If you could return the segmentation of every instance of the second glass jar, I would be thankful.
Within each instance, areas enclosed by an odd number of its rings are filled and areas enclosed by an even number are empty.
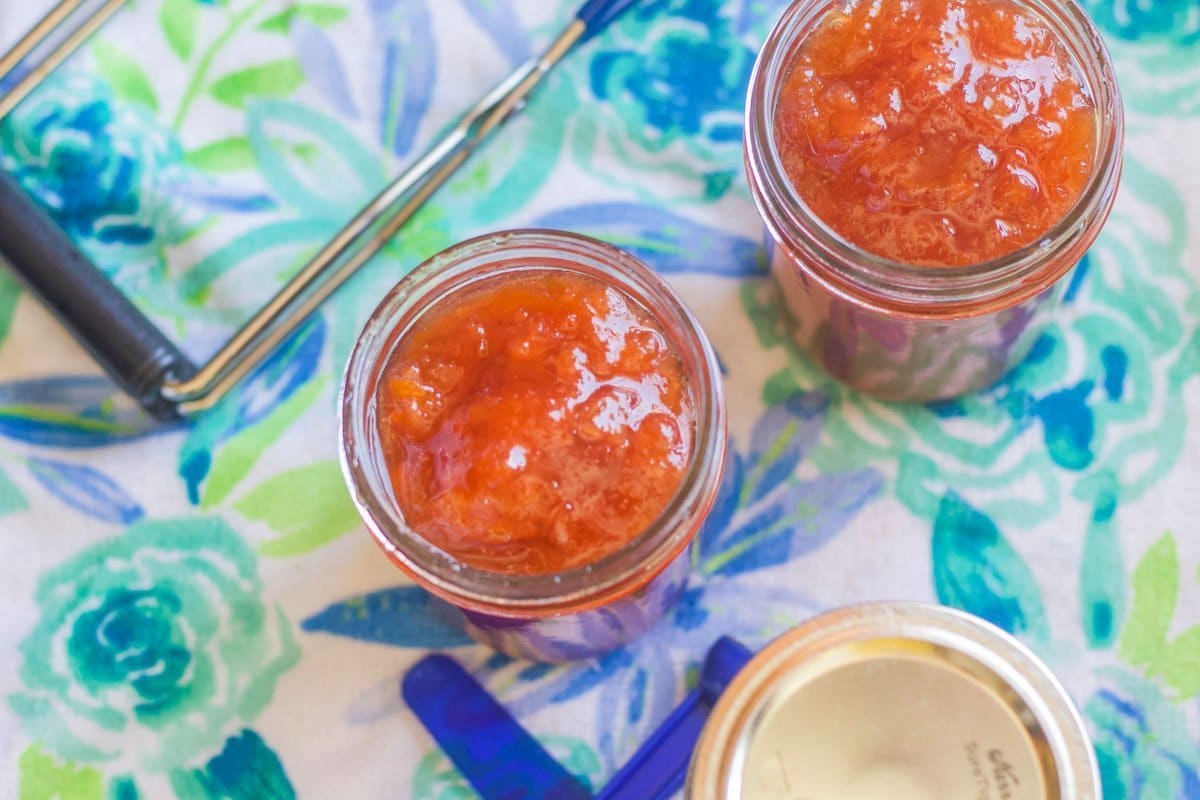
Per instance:
[[[835,4],[828,0],[799,0],[788,8],[761,49],[751,81],[745,126],[745,161],[751,191],[765,226],[770,265],[794,319],[794,334],[802,348],[831,375],[854,388],[889,401],[929,401],[957,396],[991,385],[1026,355],[1050,310],[1058,304],[1068,276],[1099,233],[1113,205],[1121,169],[1123,113],[1113,68],[1102,39],[1082,8],[1072,0],[1025,0],[1022,4],[1047,22],[1069,51],[1096,106],[1095,164],[1079,199],[1063,219],[1041,238],[1013,253],[970,266],[948,268],[911,265],[879,257],[847,241],[815,215],[798,194],[785,171],[774,135],[776,104],[794,52]]]

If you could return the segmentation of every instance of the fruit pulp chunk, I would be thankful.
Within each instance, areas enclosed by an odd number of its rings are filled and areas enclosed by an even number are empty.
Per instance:
[[[1038,16],[1016,0],[848,0],[832,7],[792,55],[775,109],[775,137],[786,173],[811,211],[853,244],[894,261],[930,266],[962,266],[1009,254],[1043,235],[1061,220],[1078,198],[1093,167],[1096,130],[1096,105],[1062,39]]]
[[[593,563],[637,537],[658,517],[677,490],[691,457],[694,436],[693,403],[683,366],[664,333],[648,313],[624,293],[580,273],[546,269],[493,278],[429,310],[399,342],[383,374],[378,391],[379,425],[384,455],[406,521],[413,530],[466,565],[509,574],[542,574]]]

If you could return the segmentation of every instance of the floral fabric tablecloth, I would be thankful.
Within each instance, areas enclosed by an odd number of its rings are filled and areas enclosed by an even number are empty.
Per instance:
[[[1200,12],[1195,0],[1087,0],[1117,62],[1128,114],[1126,169],[1119,201],[1104,234],[1072,278],[1063,308],[1022,366],[985,393],[931,406],[884,405],[839,387],[794,349],[764,262],[759,224],[741,171],[740,132],[745,87],[756,51],[782,6],[781,0],[645,0],[610,30],[572,54],[527,109],[456,177],[383,253],[218,408],[186,424],[162,427],[143,419],[5,270],[0,283],[0,798],[469,798],[473,795],[399,699],[398,679],[426,651],[446,650],[465,663],[569,768],[599,787],[686,691],[707,646],[722,633],[757,646],[819,610],[867,599],[933,599],[974,612],[1013,632],[1048,661],[1071,691],[1094,737],[1107,798],[1200,798],[1200,151]],[[603,237],[639,254],[682,290],[709,332],[727,370],[732,446],[726,485],[700,540],[694,577],[682,601],[646,639],[597,660],[562,667],[515,662],[471,644],[451,617],[386,563],[357,520],[336,465],[334,410],[338,376],[362,321],[388,287],[436,250],[480,232],[516,226],[556,226]],[[461,110],[554,33],[576,5],[566,0],[138,0],[0,125],[0,162],[188,353],[199,360]],[[44,0],[0,4],[0,42],[7,46],[49,6]]]

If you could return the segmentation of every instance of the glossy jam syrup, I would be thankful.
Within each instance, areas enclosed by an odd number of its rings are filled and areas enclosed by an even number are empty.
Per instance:
[[[895,261],[928,266],[965,266],[1005,255],[1042,236],[1061,220],[1078,198],[1092,170],[1097,124],[1095,106],[1064,44],[1037,15],[1012,0],[848,0],[833,7],[797,48],[777,99],[774,135],[788,176],[812,211],[852,244]]]
[[[678,488],[691,456],[694,434],[693,405],[682,363],[650,315],[623,293],[585,275],[547,269],[488,280],[426,313],[397,345],[378,388],[379,423],[383,450],[400,504],[410,528],[466,565],[509,574],[541,574],[589,564],[615,551],[643,532],[662,512]]]

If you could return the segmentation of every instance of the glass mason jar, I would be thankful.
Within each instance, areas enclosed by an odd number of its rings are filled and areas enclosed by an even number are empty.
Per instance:
[[[726,453],[726,417],[720,370],[712,348],[694,316],[671,287],[639,260],[619,249],[587,237],[549,230],[520,230],[484,236],[461,243],[430,259],[398,284],[383,300],[366,324],[351,355],[342,387],[339,424],[342,466],[354,502],[375,539],[387,556],[419,585],[460,610],[472,637],[509,655],[544,661],[560,661],[590,657],[617,647],[640,635],[660,618],[682,591],[689,571],[691,545],[716,497]],[[685,469],[679,489],[655,522],[621,549],[591,564],[551,574],[522,575],[489,571],[461,563],[408,527],[384,460],[377,420],[377,386],[394,349],[425,313],[484,280],[531,271],[570,270],[622,291],[649,312],[680,358],[692,392],[696,425],[692,459]]]
[[[832,375],[851,387],[887,400],[928,401],[956,396],[989,386],[1025,356],[1049,312],[1059,303],[1068,275],[1098,235],[1113,205],[1121,171],[1124,128],[1122,107],[1112,64],[1100,35],[1083,10],[1074,0],[1019,0],[1045,21],[1064,43],[1096,105],[1095,164],[1080,197],[1064,218],[1038,240],[1007,255],[965,267],[927,267],[897,262],[869,253],[846,240],[810,211],[787,176],[774,137],[774,119],[779,92],[796,48],[835,4],[834,0],[797,0],[786,10],[759,53],[750,85],[745,126],[745,161],[751,192],[764,223],[771,268],[793,317],[793,332],[800,346]]]
[[[685,800],[750,800],[756,798],[989,798],[993,800],[1101,800],[1101,784],[1096,757],[1083,720],[1067,691],[1039,658],[1010,635],[982,619],[951,608],[911,602],[886,602],[849,606],[820,615],[783,634],[757,654],[722,691],[699,737],[688,775]]]

